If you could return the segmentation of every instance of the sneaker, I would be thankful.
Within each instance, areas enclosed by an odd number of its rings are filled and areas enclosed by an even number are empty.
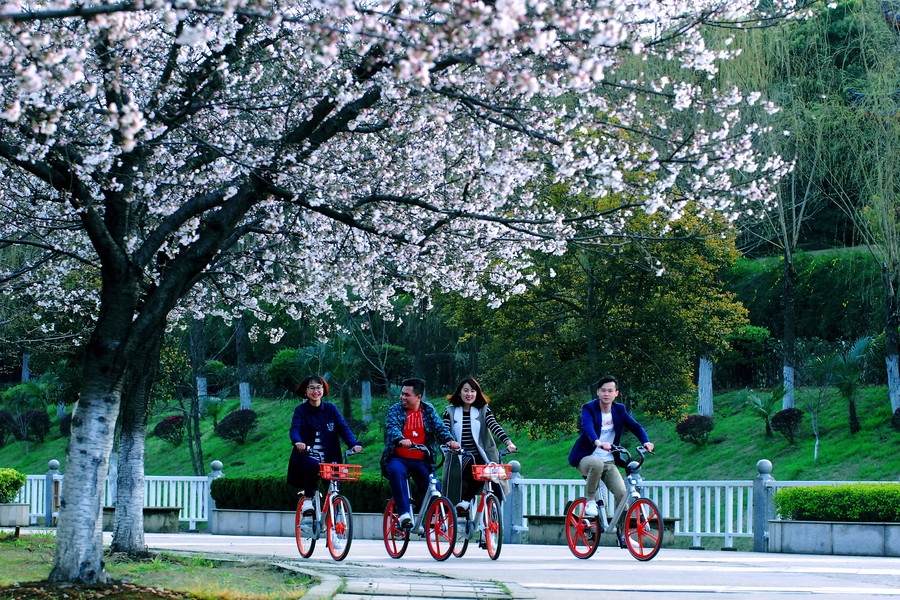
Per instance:
[[[306,514],[310,514],[314,513],[314,505],[311,499],[307,498],[303,501],[301,513]]]
[[[587,501],[584,513],[585,516],[594,517],[598,515],[598,506],[596,500],[591,499]]]
[[[619,547],[623,549],[627,548],[627,545],[624,533],[623,533],[617,529],[617,535]]]
[[[456,509],[458,513],[462,513],[464,514],[468,512],[470,506],[470,502],[468,501],[463,501],[465,500],[461,501],[456,505]]]
[[[411,527],[413,519],[411,512],[408,511],[403,513],[399,517],[399,522],[401,527]]]

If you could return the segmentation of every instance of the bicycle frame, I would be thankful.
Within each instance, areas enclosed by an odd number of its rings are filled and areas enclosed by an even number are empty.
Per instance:
[[[658,552],[662,544],[663,530],[662,518],[656,505],[650,500],[641,496],[642,479],[640,472],[646,450],[643,446],[638,446],[639,459],[632,460],[629,452],[621,446],[614,446],[611,451],[626,455],[626,495],[615,509],[612,516],[608,516],[598,487],[597,495],[598,513],[596,517],[586,515],[587,499],[580,498],[571,503],[566,512],[566,538],[570,549],[576,557],[586,559],[593,555],[599,544],[599,537],[614,524],[619,532],[619,545],[628,549],[635,558],[644,561],[652,559]]]
[[[483,483],[482,488],[478,493],[468,511],[465,520],[457,523],[457,537],[454,545],[453,554],[458,557],[463,557],[470,541],[478,541],[480,547],[486,549],[491,559],[496,560],[499,556],[502,545],[503,531],[502,509],[498,498],[491,490],[489,483],[494,479],[486,480],[474,472],[475,466],[473,464],[473,476]],[[455,453],[457,457],[472,456],[471,452],[464,451]],[[500,454],[500,459],[510,452],[504,449]],[[470,520],[468,517],[474,507],[474,515]],[[491,463],[482,467],[486,469],[495,463]],[[504,478],[509,476],[506,471]]]
[[[435,469],[428,474],[428,485],[421,505],[410,526],[404,527],[399,523],[398,516],[394,510],[395,502],[391,498],[384,511],[383,530],[385,547],[391,558],[400,558],[405,553],[409,540],[410,532],[425,537],[429,551],[434,559],[441,561],[446,560],[452,552],[456,533],[456,517],[449,500],[441,494]],[[406,482],[406,491],[412,507],[412,497],[410,484],[408,478]],[[429,452],[428,447],[420,445],[413,445],[414,448]]]
[[[327,543],[329,551],[334,559],[340,561],[347,556],[352,540],[352,511],[349,501],[339,493],[341,479],[356,479],[359,475],[359,465],[324,464],[320,463],[321,475],[329,481],[328,489],[324,498],[324,509],[320,501],[321,494],[317,491],[311,499],[313,504],[313,515],[301,514],[301,508],[304,497],[300,498],[295,519],[297,547],[304,559],[312,555],[317,540],[321,537],[323,530],[327,532]],[[310,454],[315,458],[321,459],[321,454],[311,449]],[[355,453],[348,449],[345,454],[347,460]]]

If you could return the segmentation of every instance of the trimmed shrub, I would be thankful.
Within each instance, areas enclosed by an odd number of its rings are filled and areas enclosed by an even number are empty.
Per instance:
[[[676,432],[681,440],[699,446],[705,445],[708,441],[709,436],[714,427],[714,422],[712,418],[704,415],[689,415],[676,425]]]
[[[256,426],[257,422],[257,413],[250,409],[241,409],[228,414],[219,424],[215,430],[217,435],[221,438],[237,442],[239,444],[244,444],[248,435]]]
[[[71,433],[72,413],[66,413],[59,421],[59,426],[60,434],[65,437],[69,437]]]
[[[284,474],[267,474],[243,477],[220,477],[212,482],[210,492],[217,508],[225,509],[295,511],[298,498],[297,490],[288,485]],[[340,493],[349,499],[353,512],[382,512],[386,501],[390,496],[390,489],[387,481],[377,474],[371,473],[363,473],[358,481],[341,482]],[[325,489],[324,484],[320,484],[320,491]]]
[[[803,413],[800,409],[794,408],[788,408],[777,412],[772,417],[771,421],[772,429],[783,434],[790,444],[794,444],[796,436],[802,421]]]
[[[776,509],[784,520],[866,522],[900,522],[900,483],[866,483],[861,484],[827,485],[783,488],[776,493],[774,499]]]
[[[26,475],[10,468],[0,468],[0,503],[9,503],[13,501],[15,497],[26,481]]]
[[[895,430],[900,431],[900,407],[893,413],[891,420],[891,425]],[[0,441],[0,445],[2,445],[2,441]]]
[[[183,440],[185,428],[185,419],[183,415],[173,415],[162,419],[154,428],[153,435],[162,439],[174,445],[179,445]]]

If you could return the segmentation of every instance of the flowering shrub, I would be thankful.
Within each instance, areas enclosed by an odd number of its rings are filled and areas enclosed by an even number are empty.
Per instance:
[[[257,415],[255,411],[248,409],[241,409],[228,414],[219,424],[216,428],[216,434],[220,437],[237,442],[241,444],[245,443],[248,434],[256,427],[257,419]]]
[[[795,408],[788,408],[777,412],[771,419],[771,423],[773,430],[783,434],[790,444],[793,444],[803,416],[803,412],[799,409]]]
[[[174,445],[180,444],[184,437],[185,423],[185,419],[183,415],[174,415],[165,418],[156,425],[153,431],[153,435],[162,439]]]
[[[700,446],[705,445],[708,441],[709,436],[714,427],[714,423],[711,417],[700,415],[689,415],[676,425],[676,432],[681,440],[687,442]]]

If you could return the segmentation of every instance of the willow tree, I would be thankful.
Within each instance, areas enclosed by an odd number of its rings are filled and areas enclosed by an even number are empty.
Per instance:
[[[0,280],[25,279],[7,293],[28,294],[40,303],[93,307],[95,325],[86,347],[81,393],[73,420],[51,581],[104,581],[100,524],[103,486],[126,372],[178,311],[208,312],[213,299],[227,301],[234,313],[281,304],[293,318],[329,313],[336,299],[360,310],[386,308],[399,291],[420,298],[438,287],[501,301],[519,288],[533,251],[563,252],[576,224],[602,236],[614,232],[616,214],[636,210],[677,215],[687,202],[733,219],[747,203],[767,202],[784,162],[752,148],[753,131],[736,127],[736,116],[747,103],[739,89],[718,89],[708,76],[734,52],[708,45],[702,31],[711,20],[749,22],[753,4],[713,0],[658,2],[416,1],[404,3],[283,0],[89,3],[37,1],[0,7],[0,191],[0,243],[41,250],[26,270],[0,273]],[[533,181],[566,181],[578,195],[621,197],[622,203],[595,214],[543,203]],[[616,66],[635,54],[680,65],[683,78],[619,77]],[[64,291],[57,282],[76,267],[92,274],[99,285]],[[627,175],[638,168],[649,176],[636,183]]]

